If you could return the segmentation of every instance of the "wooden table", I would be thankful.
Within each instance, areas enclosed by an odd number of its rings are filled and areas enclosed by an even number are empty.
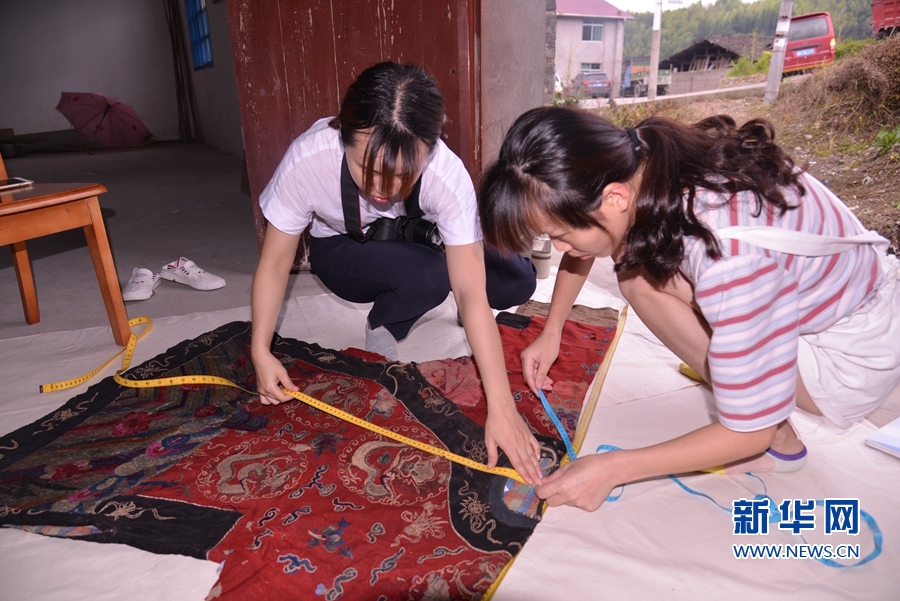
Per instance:
[[[14,261],[27,324],[33,324],[40,320],[37,298],[30,264],[24,244],[26,240],[81,227],[84,231],[115,341],[122,346],[127,345],[130,335],[127,315],[97,196],[107,191],[101,184],[73,183],[32,184],[32,186],[0,193],[0,245],[12,245]]]

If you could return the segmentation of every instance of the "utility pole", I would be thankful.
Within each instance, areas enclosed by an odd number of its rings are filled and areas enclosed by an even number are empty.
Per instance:
[[[651,44],[650,68],[648,90],[648,101],[656,98],[657,91],[661,31],[661,22],[662,0],[656,0],[653,20]]]
[[[772,104],[777,98],[781,81],[784,60],[792,11],[793,0],[782,0],[773,45],[773,49],[763,104]]]

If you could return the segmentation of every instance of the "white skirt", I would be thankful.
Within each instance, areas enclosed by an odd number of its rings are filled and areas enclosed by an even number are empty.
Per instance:
[[[880,287],[864,305],[823,332],[800,336],[798,363],[800,376],[812,399],[827,419],[840,428],[847,428],[879,407],[890,393],[900,384],[900,261],[893,254],[881,258],[884,277]]]

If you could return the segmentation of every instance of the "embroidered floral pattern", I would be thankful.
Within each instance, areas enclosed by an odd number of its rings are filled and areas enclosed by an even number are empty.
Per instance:
[[[0,524],[98,541],[143,545],[225,563],[213,593],[219,601],[274,598],[349,599],[478,599],[496,579],[504,565],[519,551],[539,519],[542,505],[529,490],[417,449],[384,438],[295,401],[277,406],[261,405],[251,392],[196,384],[157,388],[125,389],[106,379],[28,428],[0,440]],[[275,337],[273,349],[301,390],[349,413],[423,443],[485,462],[484,425],[487,405],[471,358],[414,364],[367,362],[363,353],[331,351],[312,344]],[[249,356],[250,324],[234,323],[180,345],[125,374],[138,379],[196,374],[220,375],[252,391],[256,380]],[[575,426],[590,379],[582,365],[593,368],[604,351],[602,340],[612,333],[565,325],[561,355],[549,373],[554,380],[553,407],[568,429]],[[547,452],[548,470],[555,468],[565,449],[517,372],[510,372],[511,390],[520,412]],[[543,325],[536,319],[500,328],[505,351],[512,362]]]

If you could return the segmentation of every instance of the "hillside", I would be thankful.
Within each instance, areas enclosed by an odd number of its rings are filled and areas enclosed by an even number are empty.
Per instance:
[[[679,9],[663,12],[662,20],[660,57],[665,58],[710,35],[723,34],[756,34],[760,39],[772,41],[782,0],[760,0],[747,4],[739,0],[718,0],[714,5],[703,6],[699,3]],[[792,15],[825,11],[831,13],[837,41],[871,38],[871,0],[796,0],[793,4]],[[652,13],[632,13],[634,19],[625,22],[625,36],[624,57],[649,56],[652,25]]]
[[[670,100],[653,104],[621,105],[600,111],[621,125],[634,125],[649,114],[660,114],[691,123],[715,114],[730,114],[739,124],[756,117],[768,118],[775,127],[777,140],[792,156],[794,160],[838,194],[868,228],[876,230],[892,241],[891,252],[897,254],[900,247],[900,144],[900,39],[895,38],[869,45],[857,54],[845,57],[830,67],[817,71],[801,82],[785,85],[773,106],[763,106],[759,97],[732,100],[720,99],[700,100],[677,108]]]

